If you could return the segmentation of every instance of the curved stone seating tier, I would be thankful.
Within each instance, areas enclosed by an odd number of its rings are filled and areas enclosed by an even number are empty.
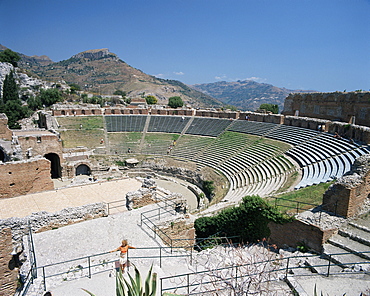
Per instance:
[[[181,133],[191,118],[191,117],[169,116],[151,115],[150,120],[148,128],[148,132],[153,132],[174,133]]]
[[[199,117],[195,117],[193,121],[190,125],[186,131],[186,134],[200,135],[207,136],[211,136],[216,137],[226,130],[226,129],[229,125],[233,123],[234,122],[227,119],[209,118]]]
[[[145,115],[124,115],[126,116],[118,115],[108,115],[106,116],[105,117],[106,123],[106,127],[108,132],[142,132],[144,128],[146,122],[147,116]]]
[[[143,142],[139,136],[119,139],[110,132],[109,137],[111,151],[117,147],[118,152],[125,151],[130,144],[141,153],[154,154],[166,154],[168,146],[172,144],[173,136],[150,136],[151,132],[171,133],[182,134],[178,139],[175,147],[171,150],[170,155],[176,157],[193,161],[200,167],[208,166],[217,169],[227,177],[230,183],[231,189],[225,198],[229,200],[240,200],[245,194],[257,194],[264,196],[272,193],[285,183],[287,176],[295,170],[294,166],[284,154],[282,149],[286,150],[285,154],[298,163],[302,171],[302,177],[296,188],[299,188],[338,178],[348,171],[356,158],[369,152],[368,147],[360,147],[344,139],[336,139],[333,135],[304,128],[252,121],[197,117],[165,116],[127,115],[106,116],[106,125],[108,132],[136,131],[141,133],[146,129],[147,131]],[[290,149],[268,142],[267,138],[287,143],[294,146]]]
[[[235,121],[235,122],[228,130],[236,132],[238,132],[255,135],[261,136],[267,133],[273,129],[277,127],[277,125],[272,123],[257,122],[251,121],[241,120],[237,120],[239,121]]]
[[[266,137],[285,142],[293,145],[297,145],[301,144],[306,141],[307,141],[320,134],[318,131],[311,130],[309,129],[283,125],[277,125],[279,126],[275,129],[274,130],[270,130],[270,132],[265,135]]]

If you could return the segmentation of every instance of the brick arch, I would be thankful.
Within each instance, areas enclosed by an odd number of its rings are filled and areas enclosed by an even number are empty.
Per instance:
[[[90,166],[84,163],[82,163],[78,165],[75,168],[75,174],[76,176],[81,175],[89,175],[87,176],[91,175],[91,170]]]
[[[61,171],[62,170],[61,167],[60,158],[58,154],[54,153],[48,153],[43,156],[51,162],[50,172],[51,174],[51,178],[54,179],[60,178],[62,176]]]

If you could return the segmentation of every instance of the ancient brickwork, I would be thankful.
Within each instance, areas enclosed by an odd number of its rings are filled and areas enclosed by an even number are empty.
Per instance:
[[[328,188],[323,197],[323,201],[324,209],[344,217],[354,217],[359,211],[367,198],[369,198],[370,190],[370,155],[363,155],[356,160],[350,172],[346,174]]]
[[[336,229],[327,229],[323,230],[319,227],[314,225],[309,224],[299,220],[296,220],[289,223],[281,224],[270,222],[268,226],[271,232],[269,239],[269,243],[276,244],[279,248],[290,247],[295,247],[300,244],[303,244],[312,249],[318,252],[322,252],[322,244],[324,243],[335,233]]]
[[[285,99],[283,115],[294,115],[299,114],[299,116],[325,119],[332,120],[338,120],[349,123],[355,116],[355,122],[350,122],[361,125],[370,126],[370,92],[336,92],[332,93],[297,93],[291,94]]]
[[[48,160],[40,158],[41,159],[32,159],[25,161],[21,161],[5,163],[0,165],[0,198],[14,197],[15,196],[38,192],[55,189],[50,176],[50,163]]]
[[[7,123],[8,125],[8,119],[6,115],[2,113],[0,113],[0,139],[9,140],[13,139],[12,138],[12,133],[10,129],[9,130]]]
[[[46,131],[15,131],[14,134],[17,138],[17,140],[22,149],[23,157],[25,159],[39,155],[43,156],[49,153],[53,153],[57,154],[62,162],[63,160],[62,148],[62,144],[57,135],[53,133]]]
[[[1,245],[0,252],[0,296],[4,296],[13,295],[17,287],[17,275],[18,273],[13,264],[10,263],[13,257],[11,254],[13,250],[12,237],[11,228],[6,228],[1,230],[0,231],[0,247]]]

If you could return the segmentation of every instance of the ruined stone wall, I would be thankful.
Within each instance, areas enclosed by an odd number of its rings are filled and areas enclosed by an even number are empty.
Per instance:
[[[14,267],[12,263],[13,256],[11,254],[13,250],[12,236],[10,228],[5,228],[0,231],[0,247],[1,245],[0,252],[0,296],[5,296],[12,295],[15,293],[17,286],[17,271]]]
[[[268,226],[271,232],[269,239],[269,243],[276,244],[279,248],[283,248],[287,246],[296,248],[298,244],[303,243],[308,247],[318,252],[322,252],[322,244],[326,242],[336,231],[336,229],[331,229],[321,230],[318,226],[309,224],[299,220],[296,220],[291,222],[283,224],[279,224],[272,222],[269,223]]]
[[[20,253],[23,251],[23,237],[29,233],[29,220],[31,223],[30,225],[33,233],[50,230],[64,226],[73,224],[84,221],[107,216],[108,214],[107,205],[104,203],[95,203],[73,208],[67,208],[55,213],[49,213],[45,211],[34,213],[33,215],[22,218],[16,218],[0,219],[0,296],[4,296],[13,295],[16,289],[18,272],[16,269],[12,269],[12,264],[8,264],[12,258],[11,254],[14,248]],[[21,270],[21,274],[25,276],[22,272],[28,273],[28,270]],[[20,258],[24,258],[23,253]]]
[[[323,200],[324,209],[344,217],[353,217],[359,212],[365,201],[369,197],[370,191],[370,155],[363,155],[357,159],[352,167],[351,171],[346,174],[329,187],[327,191],[324,193]]]
[[[50,162],[46,159],[40,158],[38,159],[32,159],[24,161],[11,162],[0,164],[0,198],[4,198],[11,197],[54,189],[54,185],[50,176]]]
[[[40,134],[31,133],[28,135],[18,135],[18,142],[22,149],[23,156],[25,159],[29,158],[28,151],[32,148],[31,157],[39,155],[42,156],[49,153],[56,153],[59,157],[61,162],[63,161],[62,144],[57,135],[51,133],[47,134],[44,134],[40,132]]]
[[[252,121],[265,122],[279,124],[283,124],[284,122],[284,116],[280,114],[267,114],[252,112],[247,112],[241,112],[240,115],[239,119],[242,120],[248,120]]]
[[[12,132],[8,127],[8,120],[7,116],[3,113],[0,113],[0,139],[9,140],[13,139],[12,138]]]
[[[295,115],[298,110],[299,116],[325,119],[345,122],[349,122],[354,115],[355,117],[355,123],[359,125],[370,126],[370,92],[336,92],[332,93],[297,93],[291,94],[285,99],[283,115]]]

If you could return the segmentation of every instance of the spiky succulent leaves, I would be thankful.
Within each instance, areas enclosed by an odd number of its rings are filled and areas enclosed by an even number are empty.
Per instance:
[[[116,296],[126,296],[125,284],[122,272],[121,268],[117,274],[116,279]]]
[[[153,266],[152,264],[148,273],[147,277],[145,281],[145,291],[144,296],[155,296],[156,292],[156,288],[157,274],[155,273],[152,274],[152,270]]]
[[[130,282],[128,281],[124,278],[125,283],[128,290],[128,296],[140,296],[142,295],[142,291],[141,278],[139,270],[138,270],[135,265],[135,278],[134,278],[129,274],[128,274],[130,281]]]
[[[95,295],[88,291],[88,290],[82,288],[80,288],[91,296],[95,296]]]

